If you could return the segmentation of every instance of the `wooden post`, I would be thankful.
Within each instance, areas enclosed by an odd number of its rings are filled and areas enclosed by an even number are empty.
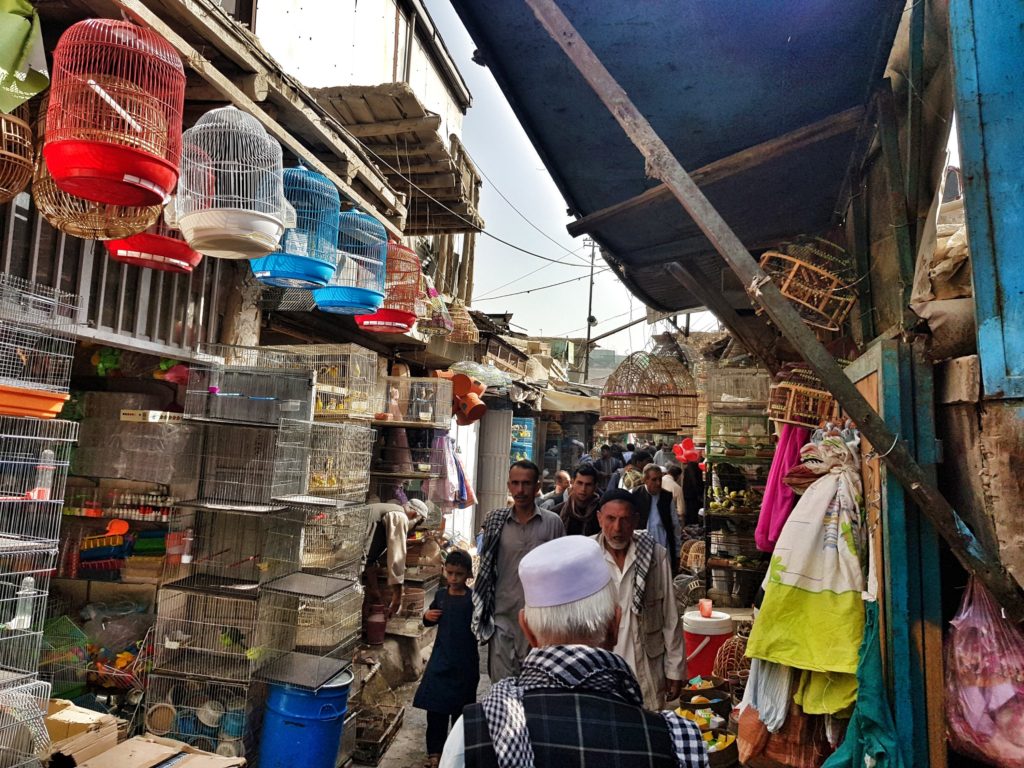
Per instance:
[[[772,321],[807,362],[873,445],[878,446],[888,467],[940,533],[964,567],[983,582],[1014,620],[1024,620],[1024,594],[992,553],[986,552],[945,498],[938,492],[899,434],[894,434],[807,326],[675,158],[672,153],[558,7],[556,0],[526,0],[536,17],[584,77],[644,157],[648,174],[665,182],[700,229],[746,287],[751,298],[762,306]]]
[[[887,79],[878,94],[878,130],[882,151],[883,166],[885,170],[890,212],[897,251],[901,289],[901,323],[906,327],[906,318],[912,290],[915,267],[915,255],[912,241],[902,161],[900,155],[898,126],[893,95],[890,83]]]
[[[473,294],[473,285],[475,266],[475,254],[476,232],[469,232],[464,234],[462,254],[462,258],[467,262],[467,274],[466,289],[464,300],[467,306],[471,305]]]

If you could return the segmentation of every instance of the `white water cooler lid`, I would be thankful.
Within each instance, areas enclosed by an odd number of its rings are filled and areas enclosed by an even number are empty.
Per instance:
[[[711,617],[704,618],[698,610],[684,613],[683,620],[684,631],[693,634],[712,636],[719,635],[732,634],[734,630],[733,621],[729,614],[718,611],[712,611]]]

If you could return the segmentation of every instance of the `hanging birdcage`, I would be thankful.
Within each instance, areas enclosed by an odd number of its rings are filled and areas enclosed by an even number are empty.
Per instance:
[[[78,197],[112,205],[143,206],[164,203],[177,182],[181,152],[182,115],[186,80],[182,62],[172,46],[157,33],[127,21],[94,18],[75,23],[64,32],[54,50],[48,116],[49,127],[44,150],[45,160],[59,188]]]
[[[373,313],[380,307],[384,297],[388,246],[386,228],[370,215],[357,209],[340,212],[338,230],[337,255],[337,269],[327,286],[313,291],[313,300],[321,311],[337,314],[359,315]]]
[[[334,274],[338,260],[337,249],[340,198],[336,187],[327,177],[301,167],[284,169],[284,195],[295,210],[296,224],[284,232],[279,249],[268,256],[252,261],[253,274],[263,283],[279,287],[314,288],[326,285]]]
[[[672,384],[667,371],[653,356],[646,352],[639,352],[629,355],[608,377],[600,395],[601,421],[655,422],[659,421],[658,399],[661,391]]]
[[[839,331],[843,323],[856,301],[855,276],[849,256],[843,248],[823,238],[804,237],[764,253],[760,260],[760,266],[768,274],[784,296],[791,302],[807,325],[829,331]]]
[[[423,275],[426,298],[424,302],[426,309],[424,315],[418,321],[417,327],[424,335],[449,335],[453,330],[454,324],[451,316],[429,276]]]
[[[110,256],[115,261],[141,267],[176,273],[190,274],[202,259],[202,254],[191,248],[178,231],[169,227],[161,220],[145,231],[139,234],[107,241],[105,245]]]
[[[659,428],[669,432],[676,432],[693,429],[697,423],[697,393],[693,377],[685,364],[675,357],[659,357],[655,359],[664,369],[668,382],[663,386],[658,400]]]
[[[827,390],[814,372],[805,363],[786,364],[776,376],[776,382],[771,385],[768,407],[769,418],[778,423],[788,423],[812,429],[816,429],[826,422],[838,418],[838,410],[833,395]]]
[[[387,250],[386,279],[384,300],[380,308],[371,315],[356,315],[356,323],[364,330],[381,333],[404,333],[411,331],[416,321],[416,303],[420,294],[420,260],[413,250],[397,243],[388,243]]]
[[[451,303],[449,310],[454,328],[449,336],[449,340],[454,343],[476,344],[480,341],[479,331],[463,301],[458,298]]]
[[[61,232],[81,239],[104,240],[128,237],[143,232],[159,219],[161,210],[160,205],[142,206],[122,206],[95,202],[71,195],[58,187],[50,173],[44,158],[43,147],[46,130],[47,97],[40,105],[36,127],[37,145],[31,191],[36,208],[46,221]]]
[[[9,114],[0,113],[0,205],[9,202],[26,187],[32,177],[33,161],[33,145],[32,132],[29,120],[29,109],[27,104],[22,104]]]
[[[232,106],[210,110],[183,134],[181,173],[177,193],[167,209],[168,223],[179,228],[192,247],[211,257],[230,259],[249,259],[262,257],[277,249],[285,228],[295,227],[295,212],[284,194],[281,145],[271,137],[256,119]]]

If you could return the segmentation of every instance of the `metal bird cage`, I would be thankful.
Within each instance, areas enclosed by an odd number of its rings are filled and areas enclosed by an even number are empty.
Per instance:
[[[91,664],[88,648],[89,642],[88,635],[66,615],[60,615],[46,620],[44,624],[41,656],[39,664],[39,676],[51,684],[53,697],[69,699],[75,698],[86,692],[89,671]]]
[[[0,537],[0,615],[5,618],[0,635],[0,687],[35,676],[39,664],[46,613],[46,607],[50,578],[56,563],[57,549],[30,548],[17,538],[5,535]]]
[[[755,367],[734,367],[722,365],[713,365],[709,363],[707,373],[707,392],[709,413],[736,411],[764,411],[768,403],[771,378],[767,370]]]
[[[368,425],[351,422],[336,423],[309,423],[310,437],[310,451],[308,481],[308,492],[314,495],[323,495],[347,501],[363,501],[368,489],[370,463],[376,432]]]
[[[190,247],[180,232],[170,227],[163,220],[159,220],[144,232],[124,238],[118,238],[106,241],[105,246],[111,258],[115,261],[139,267],[175,273],[189,274],[198,266],[202,259],[202,254]]]
[[[394,424],[418,427],[428,427],[449,428],[452,413],[452,384],[450,380],[430,377],[421,378],[396,376],[390,376],[385,379],[383,391],[385,400],[378,414]]]
[[[636,352],[627,357],[608,377],[602,391],[600,399],[601,421],[649,422],[653,424],[659,420],[658,398],[661,390],[674,386],[669,374],[655,357],[646,352]]]
[[[768,406],[769,419],[777,423],[788,423],[808,428],[815,429],[828,421],[837,419],[839,414],[835,399],[812,370],[804,364],[786,364],[778,374],[770,389],[770,398]]]
[[[405,333],[411,331],[416,321],[416,304],[420,297],[421,266],[418,256],[408,247],[392,242],[387,247],[386,277],[384,299],[379,309],[372,314],[355,316],[356,322],[362,330],[380,333]]]
[[[7,768],[38,768],[42,765],[41,756],[49,753],[50,739],[44,720],[50,696],[50,684],[42,681],[29,681],[18,685],[0,690],[0,764]]]
[[[662,388],[658,399],[659,421],[659,428],[671,432],[691,431],[697,424],[697,393],[693,377],[686,365],[674,357],[659,357],[654,359],[662,365],[669,380]]]
[[[32,177],[33,167],[33,141],[28,104],[23,104],[8,114],[0,113],[0,204],[8,203],[27,186]]]
[[[69,194],[109,205],[144,206],[164,203],[176,185],[181,155],[182,117],[186,77],[180,58],[168,42],[155,32],[126,21],[92,18],[76,23],[66,30],[54,48],[44,157],[57,185]]]
[[[454,324],[450,314],[429,276],[424,275],[425,313],[417,320],[417,327],[422,334],[429,335],[450,335],[454,328]]]
[[[338,260],[337,249],[340,198],[337,188],[327,177],[300,166],[283,170],[284,195],[295,211],[295,225],[284,232],[278,250],[268,256],[252,261],[252,270],[257,279],[268,285],[279,287],[312,288],[326,285],[334,274]]]
[[[181,173],[177,193],[167,210],[170,224],[179,228],[193,248],[212,257],[230,259],[247,259],[263,257],[276,250],[286,228],[295,226],[294,210],[285,197],[281,147],[256,119],[232,106],[210,110],[183,134]]]
[[[448,306],[453,326],[452,331],[449,335],[449,342],[465,344],[477,344],[480,340],[479,331],[467,308],[462,300],[456,299]]]
[[[855,288],[856,278],[849,255],[838,245],[822,238],[804,237],[764,253],[760,260],[760,266],[768,274],[784,296],[791,302],[806,324],[827,331],[839,331],[856,301],[857,294]]]
[[[353,418],[370,418],[373,414],[372,400],[377,381],[377,354],[356,344],[315,344],[311,345],[287,345],[268,348],[295,357],[304,368],[312,370],[316,376],[314,415],[315,421],[328,421]]]
[[[439,477],[445,469],[445,462],[442,431],[434,428],[419,429],[398,427],[380,430],[377,443],[374,447],[372,467],[375,474],[399,477]]]
[[[261,683],[231,683],[174,676],[156,672],[150,675],[145,697],[145,729],[148,733],[185,742],[198,749],[226,757],[252,757],[258,747],[258,736],[267,695],[266,686]]]
[[[333,500],[308,498],[297,504],[290,502],[290,506],[303,512],[305,520],[303,531],[302,570],[314,572],[325,572],[357,576],[360,572],[369,528],[370,509],[367,503],[339,503]]]
[[[342,211],[339,217],[336,271],[327,286],[313,291],[313,298],[317,307],[322,311],[336,314],[359,315],[376,312],[380,308],[385,296],[388,252],[387,231],[383,225],[370,215],[357,209]]]

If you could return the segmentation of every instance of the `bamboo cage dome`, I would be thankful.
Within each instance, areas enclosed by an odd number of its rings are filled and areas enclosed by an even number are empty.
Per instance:
[[[351,209],[340,212],[336,253],[336,270],[327,286],[313,291],[313,299],[320,310],[331,313],[353,315],[371,314],[380,308],[384,298],[388,247],[387,232],[383,225],[369,214],[358,209]]]
[[[849,254],[838,245],[820,237],[803,237],[762,254],[760,265],[809,326],[828,331],[839,331],[856,301],[856,277]]]
[[[171,228],[162,220],[158,220],[155,224],[142,233],[123,238],[109,240],[104,244],[112,260],[141,267],[176,273],[190,274],[202,260],[202,254],[191,248],[178,231]]]
[[[57,186],[68,193],[94,201],[114,205],[143,206],[164,203],[177,183],[182,142],[182,119],[186,78],[181,59],[168,42],[156,32],[127,21],[93,18],[74,23],[61,36],[53,52],[53,66],[48,108],[48,133],[44,148],[45,159]]]
[[[27,103],[22,103],[9,114],[0,113],[0,205],[9,202],[29,184],[33,173],[33,140],[30,122],[30,111]]]
[[[686,365],[675,357],[655,357],[664,368],[669,381],[662,388],[659,399],[659,426],[672,432],[683,430],[691,430],[697,426],[698,396],[694,379]]]
[[[672,385],[668,370],[652,355],[646,352],[637,352],[628,356],[608,377],[602,391],[600,399],[601,421],[655,422],[659,420],[658,398],[661,392]]]
[[[36,126],[37,146],[31,191],[36,208],[46,221],[56,229],[68,235],[87,240],[106,240],[128,237],[144,231],[154,224],[160,217],[161,209],[160,205],[142,206],[124,206],[99,203],[74,196],[60,189],[49,172],[44,156],[43,147],[46,132],[47,96],[40,105]]]
[[[432,281],[429,276],[424,275],[425,299],[424,298],[425,314],[418,321],[417,326],[420,331],[427,335],[447,335],[451,333],[454,326],[452,318]]]
[[[815,430],[826,422],[838,420],[840,413],[833,396],[824,386],[816,374],[805,363],[791,363],[785,365],[776,376],[776,381],[771,385],[768,406],[769,418],[779,424],[788,423]]]
[[[460,299],[456,299],[449,306],[453,327],[449,340],[454,343],[469,344],[477,344],[480,340],[479,330],[472,318],[464,302]]]
[[[388,333],[404,333],[412,330],[417,318],[416,313],[416,305],[420,297],[421,270],[419,258],[413,250],[401,244],[390,242],[387,249],[386,279],[384,300],[379,310],[370,315],[360,315],[356,317],[357,324],[365,330]]]

